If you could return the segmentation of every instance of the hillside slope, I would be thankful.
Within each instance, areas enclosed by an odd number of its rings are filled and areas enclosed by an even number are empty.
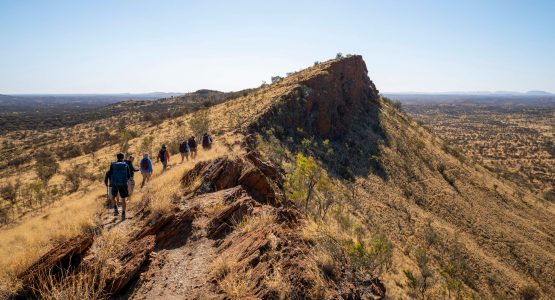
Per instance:
[[[479,297],[514,298],[518,295],[542,294],[546,297],[554,296],[555,260],[555,209],[552,204],[541,202],[512,183],[500,180],[481,167],[473,164],[416,123],[389,101],[381,97],[368,77],[365,64],[360,56],[351,56],[321,63],[208,110],[212,129],[219,144],[202,163],[179,166],[159,176],[149,190],[141,193],[141,201],[131,207],[130,219],[120,223],[108,222],[93,235],[85,234],[58,246],[19,276],[27,288],[35,284],[41,273],[56,266],[74,264],[77,274],[102,274],[100,289],[116,298],[238,298],[249,296],[264,298],[385,298],[434,298]],[[107,253],[101,251],[103,242],[115,232],[120,232],[119,242],[126,246]],[[162,139],[182,130],[179,126],[165,123],[157,133]],[[175,124],[191,117],[183,116]]]

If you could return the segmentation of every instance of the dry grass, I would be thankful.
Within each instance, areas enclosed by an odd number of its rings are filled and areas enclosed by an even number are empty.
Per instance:
[[[15,276],[22,271],[40,256],[50,249],[52,245],[58,241],[66,240],[96,226],[96,216],[101,208],[101,203],[98,199],[102,194],[102,190],[96,190],[86,195],[78,194],[61,202],[59,206],[49,209],[47,213],[34,216],[24,220],[20,223],[4,230],[0,234],[1,243],[0,247],[0,290],[14,290],[17,286]]]
[[[271,274],[266,275],[263,281],[264,285],[280,299],[286,299],[291,293],[291,284],[289,280],[284,276],[282,268],[279,266],[275,266]]]
[[[186,171],[194,167],[196,163],[213,159],[222,156],[226,151],[223,145],[219,145],[215,144],[210,150],[206,151],[200,150],[197,157],[193,160],[184,161],[183,163],[176,163],[170,164],[168,169],[164,172],[161,171],[161,164],[155,164],[155,172],[151,182],[145,186],[146,190],[141,193],[149,199],[149,206],[152,211],[158,213],[168,212],[174,204],[179,201],[181,196],[190,192],[189,187],[182,187],[180,181]],[[177,161],[177,154],[175,158]]]
[[[228,206],[223,203],[222,203],[219,202],[204,208],[204,210],[209,217],[214,217],[218,215],[228,207]]]
[[[269,226],[276,223],[276,216],[271,212],[265,210],[256,214],[246,216],[238,223],[236,228],[241,232],[245,233],[250,232],[258,228],[265,227]]]
[[[116,227],[110,230],[105,231],[99,236],[95,239],[90,251],[94,256],[95,261],[101,265],[106,265],[107,261],[116,254],[124,250],[129,241],[129,237],[125,231],[120,228]]]
[[[95,268],[86,272],[80,272],[73,274],[69,271],[63,271],[63,280],[58,280],[59,275],[54,276],[50,274],[45,274],[39,278],[38,288],[35,290],[40,299],[53,300],[79,300],[83,299],[92,300],[106,299],[107,295],[103,292],[104,286],[104,277],[102,272],[99,268]]]
[[[238,262],[234,259],[230,257],[224,256],[219,256],[212,262],[211,267],[212,269],[211,274],[216,278],[223,278],[232,271],[236,269],[238,264]]]
[[[249,296],[249,292],[251,291],[253,282],[252,277],[252,269],[248,269],[235,272],[229,272],[219,283],[221,289],[232,299],[239,299],[243,297]]]

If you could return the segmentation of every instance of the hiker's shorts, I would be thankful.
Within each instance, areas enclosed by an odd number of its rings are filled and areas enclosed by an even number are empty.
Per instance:
[[[112,197],[117,197],[119,194],[119,197],[124,198],[125,198],[129,197],[128,186],[126,185],[118,185],[116,186],[112,186],[111,189],[111,193]]]

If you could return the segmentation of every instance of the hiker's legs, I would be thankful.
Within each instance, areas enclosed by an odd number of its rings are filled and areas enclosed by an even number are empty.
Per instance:
[[[117,211],[117,194],[118,196],[117,189],[114,187],[110,187],[110,196],[112,203],[113,208]]]
[[[142,178],[141,188],[143,188],[146,183],[150,181],[151,173],[142,173],[142,176],[143,180]]]
[[[167,167],[167,161],[163,161],[162,163],[163,167],[163,171],[165,171]]]
[[[128,181],[128,191],[129,197],[132,195],[134,190],[135,184],[134,178],[130,178]]]
[[[185,157],[185,153],[180,153],[181,155],[181,163],[183,163]]]

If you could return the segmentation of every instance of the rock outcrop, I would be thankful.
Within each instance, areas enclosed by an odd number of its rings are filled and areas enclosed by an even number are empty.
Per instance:
[[[379,92],[368,76],[365,63],[361,56],[355,55],[326,63],[322,70],[307,78],[298,79],[297,86],[288,94],[283,96],[254,126],[255,128],[262,127],[273,128],[277,125],[289,130],[292,135],[297,128],[302,128],[308,132],[316,134],[324,138],[336,138],[346,133],[359,115],[369,107],[371,103],[377,103],[379,96]]]

